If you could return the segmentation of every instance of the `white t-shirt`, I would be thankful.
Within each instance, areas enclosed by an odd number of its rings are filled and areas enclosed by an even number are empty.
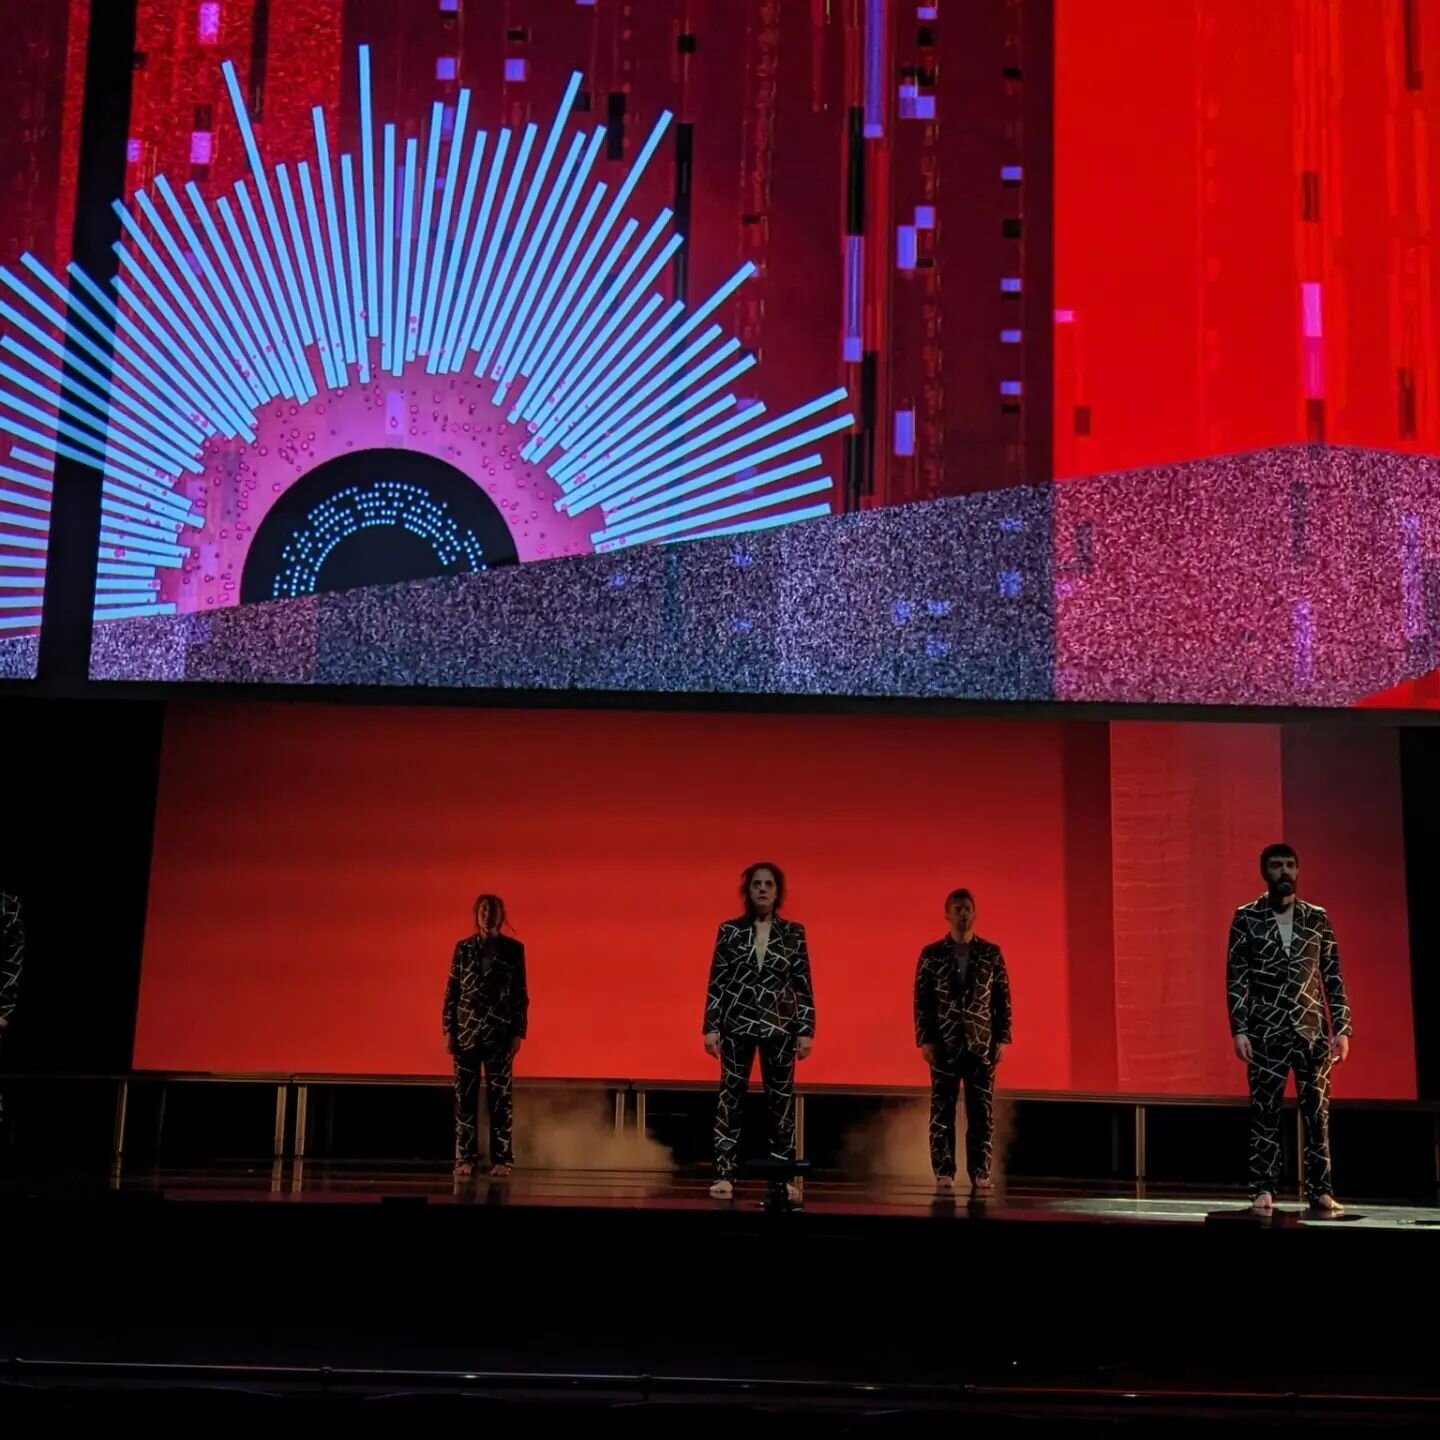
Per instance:
[[[1293,907],[1289,907],[1283,911],[1276,913],[1276,923],[1279,929],[1284,947],[1288,955],[1292,947],[1294,928],[1294,914]]]

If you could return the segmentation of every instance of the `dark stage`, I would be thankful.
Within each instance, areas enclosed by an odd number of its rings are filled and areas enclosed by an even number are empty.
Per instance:
[[[640,1171],[518,1171],[509,1181],[455,1181],[437,1167],[296,1162],[6,1180],[0,1210],[9,1245],[0,1344],[8,1361],[0,1405],[77,1409],[164,1394],[200,1414],[235,1405],[401,1403],[480,1416],[523,1404],[580,1418],[615,1411],[642,1434],[658,1433],[682,1406],[688,1427],[792,1423],[801,1413],[835,1430],[902,1427],[942,1413],[1008,1431],[1012,1423],[1199,1424],[1223,1415],[1283,1426],[1323,1415],[1369,1426],[1436,1418],[1432,1333],[1419,1319],[1434,1292],[1440,1209],[1357,1203],[1338,1221],[1312,1221],[1293,1205],[1266,1223],[1250,1217],[1239,1194],[1012,1182],[987,1199],[937,1197],[929,1183],[811,1177],[801,1214],[765,1213],[762,1186],[745,1182],[730,1205],[709,1200],[704,1177]],[[1291,1301],[1269,1307],[1283,1282]]]

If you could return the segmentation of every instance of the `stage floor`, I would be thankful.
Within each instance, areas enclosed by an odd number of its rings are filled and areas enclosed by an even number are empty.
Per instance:
[[[245,1201],[267,1203],[380,1203],[405,1199],[437,1205],[680,1211],[721,1214],[762,1209],[765,1186],[742,1180],[733,1201],[720,1203],[708,1197],[708,1177],[635,1170],[518,1170],[501,1181],[483,1175],[464,1181],[432,1166],[298,1161],[265,1166],[223,1166],[126,1171],[105,1181],[109,1189],[135,1195],[157,1195],[171,1201]],[[940,1193],[928,1179],[886,1177],[858,1180],[825,1174],[805,1180],[803,1215],[852,1218],[877,1217],[948,1221],[1079,1222],[1138,1225],[1194,1225],[1224,1220],[1316,1229],[1440,1230],[1440,1207],[1346,1201],[1344,1214],[1333,1221],[1309,1214],[1300,1200],[1282,1198],[1275,1217],[1268,1222],[1252,1216],[1242,1194],[1146,1186],[1110,1187],[1031,1181],[1004,1183],[988,1196],[973,1196],[963,1182],[952,1192]],[[97,1176],[49,1177],[38,1184],[49,1194],[95,1188]],[[0,1181],[0,1193],[35,1190],[37,1180]]]
[[[762,1184],[743,1182],[733,1203],[711,1201],[706,1176],[633,1171],[520,1170],[506,1180],[456,1183],[436,1166],[322,1162],[0,1176],[0,1232],[7,1236],[0,1352],[28,1386],[243,1385],[329,1394],[428,1389],[648,1407],[663,1403],[757,1405],[794,1414],[806,1409],[1114,1413],[1265,1414],[1440,1414],[1440,1388],[1424,1306],[1440,1273],[1440,1247],[1406,1233],[1440,1230],[1440,1208],[1353,1203],[1343,1221],[1310,1220],[1294,1200],[1267,1222],[1250,1215],[1241,1194],[1010,1182],[988,1198],[938,1197],[926,1181],[809,1177],[801,1214],[766,1213]],[[1253,1344],[1259,1296],[1283,1297],[1261,1345]]]

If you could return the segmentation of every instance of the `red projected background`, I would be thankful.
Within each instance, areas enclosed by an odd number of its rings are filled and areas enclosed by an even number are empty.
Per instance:
[[[1222,965],[1229,912],[1260,890],[1255,860],[1262,845],[1284,833],[1303,854],[1303,889],[1333,913],[1358,1026],[1352,1061],[1336,1076],[1339,1095],[1413,1099],[1415,1083],[1397,760],[1393,733],[1300,727],[809,717],[174,706],[168,719],[136,1050],[140,1068],[297,1073],[438,1073],[447,1067],[438,1018],[449,956],[478,889],[502,892],[530,959],[533,1031],[519,1073],[568,1077],[712,1079],[698,1033],[713,927],[738,908],[734,886],[745,862],[770,856],[790,873],[790,914],[810,928],[820,1033],[806,1079],[835,1084],[919,1084],[909,1010],[915,953],[942,930],[941,897],[959,883],[978,893],[981,930],[1007,949],[1018,1021],[1003,1080],[1010,1089],[1216,1094],[1240,1091],[1244,1074],[1229,1052]]]

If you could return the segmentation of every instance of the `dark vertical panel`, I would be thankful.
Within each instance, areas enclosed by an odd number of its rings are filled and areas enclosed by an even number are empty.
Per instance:
[[[27,954],[17,1006],[6,1040],[5,1065],[19,1070],[108,1071],[127,1069],[131,1061],[157,787],[163,706],[155,703],[21,699],[0,700],[0,728],[24,763],[10,767],[5,784],[6,823],[0,826],[0,886],[22,897],[27,935]]]
[[[103,284],[114,275],[118,263],[112,248],[120,234],[120,223],[110,203],[123,193],[137,0],[109,0],[92,8],[86,63],[86,103],[81,130],[73,258],[92,278]],[[83,684],[87,675],[94,609],[96,555],[101,512],[100,472],[63,457],[57,462],[47,565],[45,604],[38,653],[38,677],[51,688],[60,689]]]
[[[694,125],[682,122],[676,125],[675,154],[675,194],[673,204],[675,232],[687,241],[676,253],[673,263],[674,300],[688,301],[688,286],[689,270],[688,261],[692,214],[692,197],[694,173]]]
[[[1022,296],[1024,343],[1023,483],[1044,484],[1054,477],[1054,337],[1055,285],[1054,124],[1055,0],[1023,0],[1024,252]]]

